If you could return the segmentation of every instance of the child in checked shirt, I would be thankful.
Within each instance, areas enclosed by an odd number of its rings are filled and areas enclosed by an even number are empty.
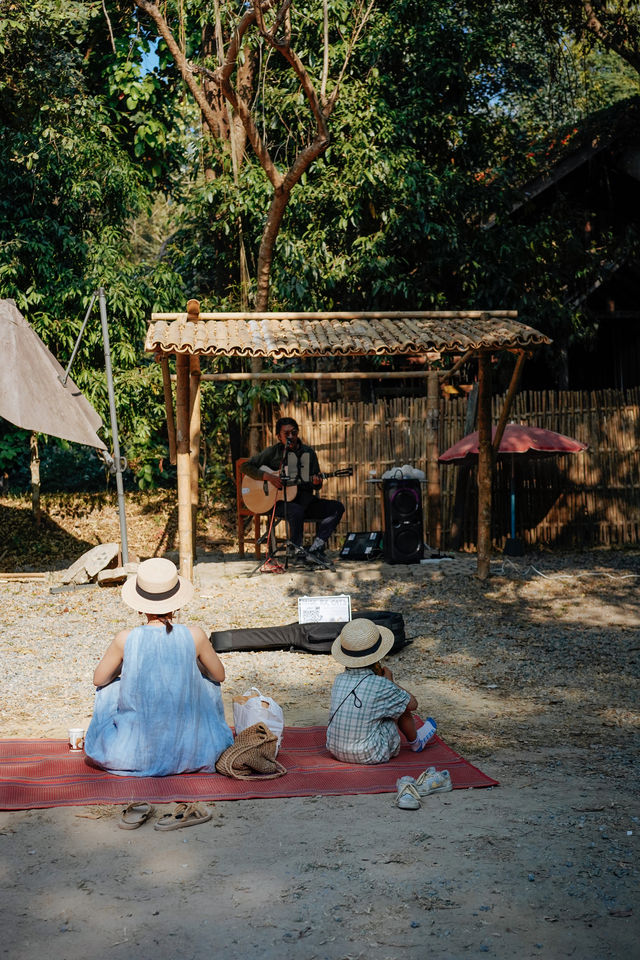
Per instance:
[[[370,764],[386,762],[398,754],[401,744],[400,731],[404,734],[412,750],[419,752],[429,743],[436,731],[436,724],[431,717],[418,730],[412,714],[417,708],[417,701],[413,695],[394,683],[391,671],[385,667],[379,668],[381,673],[374,672],[374,666],[392,649],[394,638],[392,631],[363,618],[347,622],[332,646],[332,656],[347,669],[337,677],[332,688],[330,717],[327,729],[326,747],[336,759],[344,762]]]

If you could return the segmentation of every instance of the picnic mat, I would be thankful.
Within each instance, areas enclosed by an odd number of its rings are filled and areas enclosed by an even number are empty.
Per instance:
[[[326,726],[286,727],[278,758],[288,770],[284,777],[261,781],[238,781],[218,774],[196,773],[154,778],[120,777],[88,765],[83,752],[70,752],[67,740],[0,740],[0,810],[11,810],[94,804],[118,804],[141,800],[160,803],[175,801],[228,800],[395,792],[396,778],[405,775],[416,776],[428,766],[449,770],[454,789],[462,789],[495,786],[499,784],[456,753],[437,736],[424,751],[416,754],[403,747],[398,757],[387,763],[375,765],[344,764],[334,759],[325,748]]]

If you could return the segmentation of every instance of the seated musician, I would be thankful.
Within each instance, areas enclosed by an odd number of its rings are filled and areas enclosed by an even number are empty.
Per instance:
[[[344,512],[344,506],[340,501],[321,498],[317,495],[323,483],[315,450],[301,441],[297,422],[291,417],[282,417],[276,423],[277,442],[250,459],[243,466],[243,473],[254,479],[265,480],[277,490],[281,490],[283,486],[279,471],[284,458],[284,468],[288,478],[298,484],[297,495],[286,504],[289,538],[302,555],[303,525],[305,520],[316,521],[316,535],[309,552],[322,556],[329,538],[336,528]],[[284,517],[284,502],[279,498],[275,506],[276,516]]]

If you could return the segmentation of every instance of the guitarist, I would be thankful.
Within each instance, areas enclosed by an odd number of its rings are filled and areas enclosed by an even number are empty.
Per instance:
[[[287,501],[287,518],[289,526],[289,538],[295,546],[297,554],[304,555],[302,545],[304,520],[316,521],[316,536],[309,550],[313,554],[323,556],[329,538],[336,528],[344,512],[344,506],[340,501],[322,499],[317,495],[323,483],[315,450],[301,441],[297,422],[291,417],[281,417],[275,425],[277,442],[248,460],[243,466],[243,473],[254,479],[265,480],[279,491],[284,486],[279,474],[282,463],[289,479],[298,483],[296,498]],[[275,505],[276,516],[284,517],[284,503],[280,498]]]

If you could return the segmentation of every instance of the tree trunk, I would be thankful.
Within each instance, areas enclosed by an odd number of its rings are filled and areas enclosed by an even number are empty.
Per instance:
[[[40,463],[37,434],[35,432],[30,435],[30,464],[32,495],[32,511],[37,525],[40,525],[41,518],[40,497]]]

